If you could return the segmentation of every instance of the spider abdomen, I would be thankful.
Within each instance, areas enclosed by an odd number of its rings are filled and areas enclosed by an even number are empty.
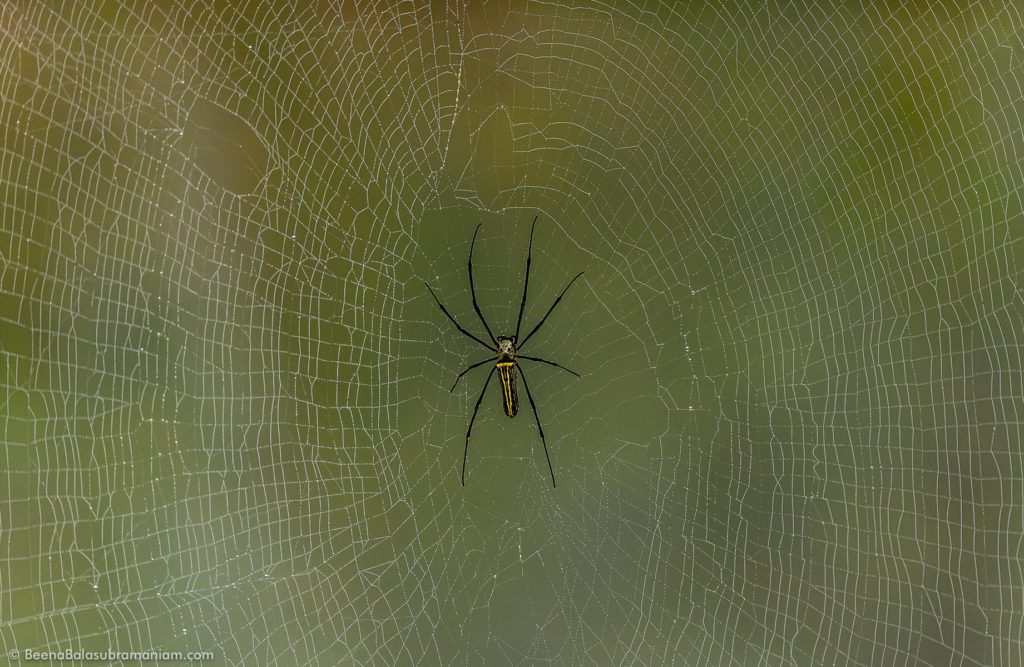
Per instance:
[[[518,411],[517,382],[515,363],[511,361],[502,361],[497,363],[497,367],[502,390],[503,407],[506,415],[510,418],[515,417]]]

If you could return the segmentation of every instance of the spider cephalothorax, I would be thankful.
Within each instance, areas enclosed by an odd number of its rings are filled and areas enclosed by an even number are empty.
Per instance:
[[[513,339],[509,337],[499,336],[497,339],[497,352],[500,360],[505,361],[514,361],[516,354],[516,347]]]
[[[555,486],[555,478],[539,416],[523,370],[519,363],[519,359],[539,362],[565,370],[579,377],[577,373],[557,363],[540,358],[523,355],[519,353],[528,341],[542,326],[570,287],[584,272],[577,274],[562,291],[536,326],[520,341],[519,334],[527,297],[532,250],[533,234],[537,218],[535,217],[531,231],[522,298],[515,335],[495,337],[483,315],[476,300],[472,266],[472,258],[476,237],[482,225],[478,225],[472,240],[468,264],[469,281],[474,309],[491,340],[490,344],[470,332],[460,325],[441,302],[428,284],[424,283],[442,311],[461,333],[486,347],[492,354],[497,353],[497,362],[494,356],[471,365],[459,373],[452,387],[452,392],[461,377],[471,370],[488,363],[494,363],[478,398],[467,429],[462,470],[462,484],[465,485],[465,474],[469,440],[473,425],[488,385],[495,371],[499,371],[499,379],[502,386],[502,399],[504,412],[509,417],[515,417],[518,411],[517,376],[521,377],[535,417],[551,476],[553,486]]]

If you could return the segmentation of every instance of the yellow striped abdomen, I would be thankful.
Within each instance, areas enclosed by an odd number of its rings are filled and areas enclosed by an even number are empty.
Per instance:
[[[506,415],[511,418],[516,416],[518,409],[517,389],[516,384],[517,380],[515,363],[511,361],[503,361],[497,363],[497,367],[502,390],[503,407]]]

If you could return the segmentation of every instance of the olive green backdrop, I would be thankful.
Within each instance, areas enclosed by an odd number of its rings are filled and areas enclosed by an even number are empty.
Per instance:
[[[536,665],[717,664],[1014,665],[1024,661],[1021,251],[1024,19],[1019,5],[837,4],[526,3],[92,3],[0,3],[0,639],[5,651],[84,649],[214,651],[214,664]],[[488,367],[473,371],[449,394],[456,373],[489,353],[454,330],[422,286],[427,280],[463,324],[483,336],[470,303],[465,265],[474,228],[482,222],[475,255],[479,301],[496,333],[513,333],[532,218],[538,216],[526,326],[534,324],[572,275],[586,271],[526,350],[581,372],[526,366],[559,482],[553,490],[526,397],[515,421],[503,416],[495,382],[484,397],[470,446],[466,488],[459,485],[464,432]]]

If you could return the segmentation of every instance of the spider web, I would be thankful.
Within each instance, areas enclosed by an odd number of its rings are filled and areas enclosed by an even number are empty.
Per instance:
[[[1020,215],[1024,21],[1014,4],[950,8],[780,4],[760,9],[653,2],[568,8],[555,3],[418,4],[26,3],[0,5],[0,189],[0,397],[0,641],[6,650],[208,650],[223,664],[1020,664],[1024,659],[1022,541]],[[493,381],[472,435],[466,488],[459,485],[463,435],[487,367],[448,390],[457,372],[488,353],[451,328],[420,283],[428,280],[462,324],[483,335],[471,309],[464,267],[474,226],[483,223],[474,258],[481,305],[497,335],[515,324],[530,220],[539,215],[525,328],[531,327],[572,274],[587,270],[527,350],[584,374],[527,366],[560,486],[552,490],[531,413],[505,419]]]

